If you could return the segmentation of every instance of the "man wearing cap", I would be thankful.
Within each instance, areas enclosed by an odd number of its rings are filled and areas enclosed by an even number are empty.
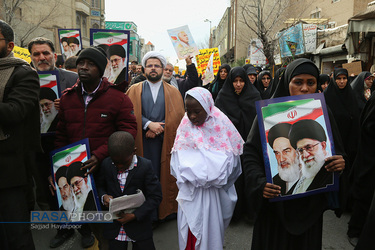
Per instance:
[[[109,47],[109,52],[111,67],[111,74],[109,78],[109,82],[116,84],[118,84],[125,80],[126,73],[127,71],[125,66],[126,64],[126,56],[125,49],[120,45],[116,44]]]
[[[166,60],[164,56],[157,52],[151,51],[146,54],[142,61],[142,65],[145,69],[146,81],[132,85],[127,92],[135,107],[135,113],[137,120],[137,132],[136,141],[137,155],[144,157],[151,160],[155,173],[158,177],[162,186],[163,199],[159,209],[159,218],[162,219],[171,214],[177,212],[177,206],[176,197],[178,192],[174,177],[170,173],[170,154],[174,141],[176,131],[181,120],[185,112],[182,98],[180,92],[174,87],[162,80],[163,70],[166,65]]]
[[[67,41],[69,46],[71,50],[71,56],[73,56],[77,55],[77,54],[80,50],[80,44],[79,40],[75,37],[69,37]]]
[[[289,139],[289,131],[292,124],[284,123],[280,123],[275,125],[269,130],[268,135],[268,142],[274,153],[277,161],[278,167],[278,174],[273,177],[273,184],[280,186],[281,190],[281,195],[286,195],[292,194],[296,184],[299,179],[301,174],[297,153],[295,149],[291,145]]]
[[[57,116],[58,112],[56,108],[55,109],[54,101],[57,97],[55,92],[51,89],[46,87],[44,87],[40,89],[40,102],[39,100],[41,110],[42,118],[41,129],[41,133],[43,133],[52,132],[56,130],[57,122],[58,121]]]
[[[301,163],[302,176],[298,182],[293,192],[294,193],[300,193],[325,187],[330,184],[333,184],[333,172],[329,172],[323,167],[326,163],[325,158],[329,157],[327,150],[327,138],[324,129],[319,123],[314,120],[307,119],[299,121],[292,125],[289,136],[291,144],[297,151],[299,155]]]
[[[91,47],[83,50],[78,54],[77,65],[79,80],[75,86],[64,93],[60,101],[59,120],[56,133],[55,147],[60,148],[69,144],[85,138],[89,138],[91,154],[91,158],[84,162],[82,168],[89,169],[89,173],[93,173],[100,165],[101,161],[108,156],[107,139],[114,131],[127,131],[135,137],[137,128],[136,120],[133,111],[133,106],[129,98],[121,91],[122,86],[110,84],[107,79],[102,77],[104,73],[107,63],[107,58],[105,52],[99,47]],[[100,232],[95,227],[91,227],[99,240],[99,244],[102,245]],[[52,181],[49,182],[52,186]]]

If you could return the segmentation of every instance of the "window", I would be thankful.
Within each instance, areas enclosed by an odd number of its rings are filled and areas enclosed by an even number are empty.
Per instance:
[[[99,5],[99,1],[101,0],[92,0],[91,2],[92,4],[90,5],[94,8],[99,8],[100,6]]]
[[[318,11],[313,13],[310,15],[310,18],[321,18],[321,13],[322,12]]]

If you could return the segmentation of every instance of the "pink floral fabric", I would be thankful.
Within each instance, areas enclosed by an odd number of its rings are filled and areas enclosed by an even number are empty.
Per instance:
[[[196,87],[185,93],[191,96],[198,101],[207,113],[207,117],[204,123],[200,126],[193,125],[188,118],[186,112],[178,128],[172,152],[180,150],[193,149],[204,149],[223,152],[230,152],[236,155],[241,155],[243,152],[243,146],[244,142],[241,136],[235,127],[226,115],[214,106],[214,102],[211,94],[206,88]]]

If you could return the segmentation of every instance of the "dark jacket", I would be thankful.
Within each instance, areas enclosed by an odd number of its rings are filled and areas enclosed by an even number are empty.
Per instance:
[[[59,148],[85,138],[89,138],[90,147],[91,153],[97,157],[100,162],[108,156],[107,139],[114,131],[127,131],[135,137],[136,133],[136,119],[133,110],[133,105],[128,97],[115,86],[109,83],[106,78],[103,78],[100,86],[90,103],[86,107],[83,100],[81,83],[79,82],[70,89],[67,89],[61,98],[60,102],[59,119],[56,134],[55,146]]]
[[[40,141],[40,127],[39,104],[39,79],[37,73],[28,65],[22,65],[15,68],[5,87],[3,100],[0,104],[0,123],[5,134],[9,135],[9,138],[0,141],[0,157],[1,161],[0,174],[0,189],[19,186],[27,184],[27,179],[30,169],[30,164],[35,163],[30,161],[32,153],[41,150]]]
[[[187,79],[176,79],[177,81],[178,87],[183,99],[185,98],[185,93],[192,88],[200,86],[199,85],[199,81],[197,69],[196,70],[195,64],[192,63],[191,65],[187,65],[186,73]]]
[[[142,190],[146,200],[141,206],[134,211],[136,219],[128,223],[124,224],[124,230],[130,238],[137,241],[140,240],[144,240],[152,237],[152,231],[151,214],[156,211],[162,199],[161,186],[157,178],[152,169],[152,164],[150,160],[141,157],[137,157],[137,166],[130,170],[126,180],[125,186],[122,193],[117,177],[118,170],[112,162],[111,158],[107,157],[103,162],[101,166],[100,173],[97,183],[98,192],[100,198],[105,194],[113,196],[114,198],[125,195],[135,194],[138,189]],[[121,225],[118,221],[115,221],[111,224],[105,224],[104,233],[104,237],[108,239],[114,239],[118,235]],[[104,209],[109,210],[105,206]]]
[[[77,82],[78,78],[78,74],[74,72],[59,68],[55,68],[59,73],[59,82],[61,91],[63,91],[68,88],[70,88]]]

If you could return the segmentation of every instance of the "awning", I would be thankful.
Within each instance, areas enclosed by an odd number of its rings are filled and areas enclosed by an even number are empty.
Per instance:
[[[348,27],[347,36],[345,42],[346,47],[349,55],[356,54],[354,53],[358,52],[359,46],[359,36],[360,32],[364,32],[366,33],[371,32],[375,32],[375,5],[374,5],[367,7],[367,10],[354,16],[349,19],[349,23]]]

